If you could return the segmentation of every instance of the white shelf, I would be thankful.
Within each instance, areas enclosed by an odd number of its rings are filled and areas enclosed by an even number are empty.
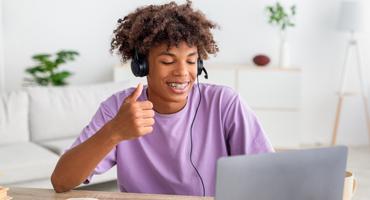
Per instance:
[[[245,70],[264,71],[279,71],[288,72],[297,73],[301,72],[301,69],[297,67],[291,66],[293,67],[286,68],[274,66],[255,66],[251,65],[235,64],[224,64],[220,63],[214,64],[209,63],[211,64],[204,64],[208,71],[208,69],[225,69],[238,70],[242,69]]]

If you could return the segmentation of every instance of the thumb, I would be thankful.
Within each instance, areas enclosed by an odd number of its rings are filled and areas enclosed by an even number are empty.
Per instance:
[[[131,95],[127,97],[126,102],[133,102],[137,101],[138,97],[141,95],[143,88],[143,86],[140,82],[134,91],[133,91]]]

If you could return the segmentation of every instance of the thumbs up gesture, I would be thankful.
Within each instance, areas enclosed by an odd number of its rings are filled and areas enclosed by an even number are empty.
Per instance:
[[[144,86],[140,83],[130,96],[125,99],[115,117],[110,121],[112,129],[114,135],[118,137],[120,141],[125,140],[134,139],[145,135],[152,132],[153,128],[153,124],[155,123],[154,119],[154,115],[153,104],[149,101],[138,101],[138,98],[141,94]]]

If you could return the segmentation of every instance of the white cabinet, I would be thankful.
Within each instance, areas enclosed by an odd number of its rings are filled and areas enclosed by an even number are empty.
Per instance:
[[[281,109],[295,109],[299,108],[300,100],[300,96],[299,92],[300,88],[299,81],[300,83],[300,78],[299,74],[291,71],[263,70],[251,70],[243,69],[239,70],[238,77],[238,91],[240,92],[241,96],[245,98],[252,107],[256,108]]]
[[[285,69],[281,68],[263,67],[258,67],[242,65],[231,65],[210,65],[206,66],[209,74],[209,80],[204,80],[203,76],[200,82],[208,82],[226,85],[232,87],[239,92],[241,96],[249,106],[253,109],[260,120],[274,147],[279,148],[297,148],[300,144],[300,124],[301,84],[301,71],[296,68]]]
[[[238,91],[247,104],[253,109],[260,120],[266,132],[275,148],[295,148],[299,146],[300,142],[300,120],[301,88],[301,71],[298,69],[286,69],[267,67],[258,67],[242,65],[214,65],[208,64],[206,67],[209,75],[209,79],[204,79],[203,74],[200,78],[200,82],[207,83],[212,83],[224,85],[231,87]],[[119,66],[114,68],[114,80],[117,81],[129,80],[132,86],[136,86],[139,82],[146,83],[146,78],[138,78],[134,77],[128,65],[124,66]]]

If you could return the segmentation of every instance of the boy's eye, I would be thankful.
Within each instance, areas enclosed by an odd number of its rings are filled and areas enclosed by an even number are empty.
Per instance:
[[[170,62],[166,61],[161,61],[161,63],[165,65],[169,65],[174,63],[174,61]]]
[[[170,65],[175,63],[175,61],[161,61],[162,64],[166,65]],[[193,65],[197,63],[194,61],[187,61],[188,64]]]

